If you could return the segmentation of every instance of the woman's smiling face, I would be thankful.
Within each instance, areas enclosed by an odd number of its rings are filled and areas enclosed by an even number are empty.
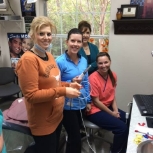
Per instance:
[[[91,32],[89,28],[85,27],[84,27],[82,31],[83,35],[83,43],[87,43],[89,41]]]
[[[51,30],[50,26],[46,26],[42,27],[39,31],[38,30],[34,36],[34,43],[38,44],[40,46],[44,49],[47,49],[52,41],[52,37]]]
[[[99,58],[98,56],[97,62],[98,70],[102,73],[107,73],[110,68],[111,62],[107,56],[100,56]]]
[[[32,43],[30,39],[26,38],[28,39],[23,39],[22,42],[22,48],[23,52],[27,52],[26,51],[31,49],[31,43]]]
[[[73,33],[69,36],[71,37],[67,40],[68,52],[70,53],[77,54],[80,49],[82,46],[82,35],[80,34],[73,34]]]

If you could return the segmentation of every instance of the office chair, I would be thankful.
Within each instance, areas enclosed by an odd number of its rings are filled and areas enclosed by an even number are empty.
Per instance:
[[[15,81],[16,77],[15,72],[14,74],[14,69],[10,67],[0,67],[0,98],[11,96],[16,95],[16,93],[18,98],[19,96],[19,92],[21,91],[19,86],[17,85]]]
[[[111,148],[112,143],[104,139],[96,134],[95,133],[94,131],[96,130],[97,131],[101,130],[101,128],[93,123],[89,121],[86,119],[84,119],[84,124],[88,132],[87,131],[87,136],[83,137],[82,140],[82,144],[85,140],[89,140],[89,145],[90,143],[91,149],[89,146],[89,151],[87,151],[93,153],[93,149],[96,153],[96,150],[95,143],[96,145],[95,141],[96,139],[101,142],[106,142]],[[102,145],[101,146],[102,148]]]

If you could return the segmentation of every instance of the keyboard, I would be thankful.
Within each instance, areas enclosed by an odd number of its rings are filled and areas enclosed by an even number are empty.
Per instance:
[[[142,116],[152,116],[153,118],[153,95],[145,95],[137,94],[133,96],[135,100],[140,112]]]

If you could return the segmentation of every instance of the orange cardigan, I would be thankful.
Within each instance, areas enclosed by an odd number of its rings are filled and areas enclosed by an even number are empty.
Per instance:
[[[48,62],[43,60],[33,53],[29,51],[25,52],[19,61],[16,68],[16,72],[18,76],[20,86],[23,94],[25,98],[25,102],[27,111],[28,119],[29,126],[33,135],[47,135],[54,132],[57,127],[61,121],[63,116],[64,95],[65,96],[66,94],[66,87],[63,86],[69,86],[69,84],[60,81],[61,75],[60,77],[60,72],[53,57],[50,53],[47,53],[48,58]]]

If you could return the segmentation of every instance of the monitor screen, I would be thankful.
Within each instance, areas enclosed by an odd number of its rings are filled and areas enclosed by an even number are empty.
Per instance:
[[[27,33],[9,33],[7,34],[8,38],[9,51],[10,53],[11,65],[14,69],[15,68],[17,63],[20,58],[26,51],[31,50],[32,46],[33,48],[33,43],[29,37]]]
[[[0,4],[3,4],[4,2],[4,0],[0,0]]]
[[[22,15],[23,17],[28,16],[36,16],[35,3],[27,3],[27,0],[20,0],[21,5],[21,9]]]
[[[0,9],[6,9],[6,0],[0,0]]]

